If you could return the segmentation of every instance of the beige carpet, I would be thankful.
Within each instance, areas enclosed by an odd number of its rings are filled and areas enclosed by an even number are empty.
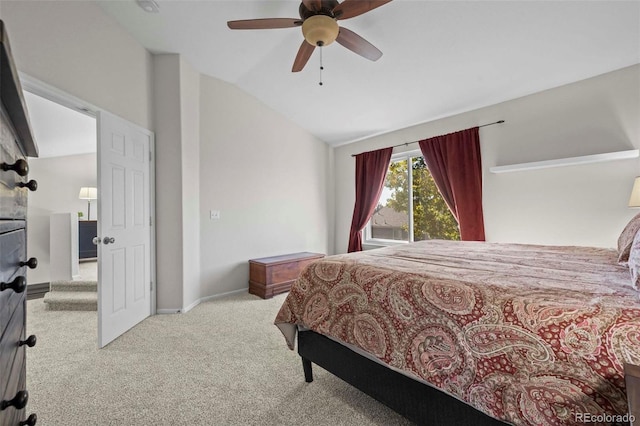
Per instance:
[[[37,412],[39,425],[393,425],[410,424],[406,419],[314,365],[315,381],[305,384],[299,355],[287,348],[280,332],[272,323],[285,295],[268,300],[244,294],[201,304],[186,314],[156,316],[149,318],[103,349],[96,349],[97,323],[96,312],[72,312],[46,311],[41,298],[28,301],[27,328],[29,334],[37,334],[38,344],[27,352],[27,379],[30,396],[27,413]]]
[[[97,272],[97,260],[84,260],[79,262],[79,275],[78,279],[88,281],[98,281]]]
[[[87,281],[73,280],[71,281],[61,280],[51,282],[49,291],[44,296],[45,309],[50,310],[77,311],[97,311],[97,281]]]

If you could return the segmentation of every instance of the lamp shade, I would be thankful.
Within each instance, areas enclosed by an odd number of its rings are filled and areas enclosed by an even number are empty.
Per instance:
[[[96,200],[97,198],[97,188],[93,187],[81,187],[79,195],[79,199],[88,200]]]
[[[628,205],[630,207],[640,207],[640,177],[636,177],[634,181],[634,183]]]
[[[302,33],[307,42],[313,46],[326,46],[335,41],[339,33],[339,27],[335,19],[325,15],[316,15],[305,19],[302,25]]]

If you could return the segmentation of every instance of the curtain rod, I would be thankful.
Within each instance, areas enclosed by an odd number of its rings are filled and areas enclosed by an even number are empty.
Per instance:
[[[505,120],[500,120],[498,121],[481,125],[477,126],[479,128],[493,125],[497,124],[501,124],[505,122]],[[410,144],[418,143],[421,141],[414,141],[412,142],[406,142],[401,144],[395,145],[390,148],[393,148],[403,146],[407,146]],[[350,156],[354,157],[360,154],[353,154]]]

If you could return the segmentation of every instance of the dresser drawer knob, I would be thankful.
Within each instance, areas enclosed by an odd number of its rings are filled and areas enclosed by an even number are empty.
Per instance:
[[[19,341],[19,346],[27,345],[28,347],[32,347],[36,345],[37,341],[37,339],[35,335],[30,335],[27,339]]]
[[[20,267],[26,266],[31,269],[35,269],[38,265],[38,262],[36,258],[35,257],[31,257],[26,261],[20,261],[19,264]]]
[[[27,404],[29,396],[27,391],[18,391],[12,400],[2,400],[0,403],[0,410],[4,410],[9,407],[12,406],[19,410],[25,407]]]
[[[18,426],[35,426],[37,422],[37,415],[34,413],[30,415],[26,420],[19,422]]]
[[[0,291],[3,291],[7,289],[11,289],[17,293],[22,293],[26,288],[26,278],[23,276],[17,276],[12,282],[8,283],[4,282],[0,282]]]
[[[12,170],[16,172],[20,176],[27,176],[29,171],[28,163],[23,159],[18,159],[14,164],[10,164],[4,163],[0,164],[0,169],[7,171]]]
[[[37,181],[33,180],[29,180],[27,183],[21,182],[16,185],[22,188],[24,188],[25,187],[31,191],[36,191],[38,187]]]

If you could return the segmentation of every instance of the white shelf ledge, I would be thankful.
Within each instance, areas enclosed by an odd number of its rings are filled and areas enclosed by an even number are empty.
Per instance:
[[[529,170],[534,170],[557,167],[595,163],[608,161],[628,159],[636,158],[640,156],[640,150],[629,150],[599,154],[565,158],[551,160],[523,163],[510,165],[490,167],[490,173],[504,173]]]

